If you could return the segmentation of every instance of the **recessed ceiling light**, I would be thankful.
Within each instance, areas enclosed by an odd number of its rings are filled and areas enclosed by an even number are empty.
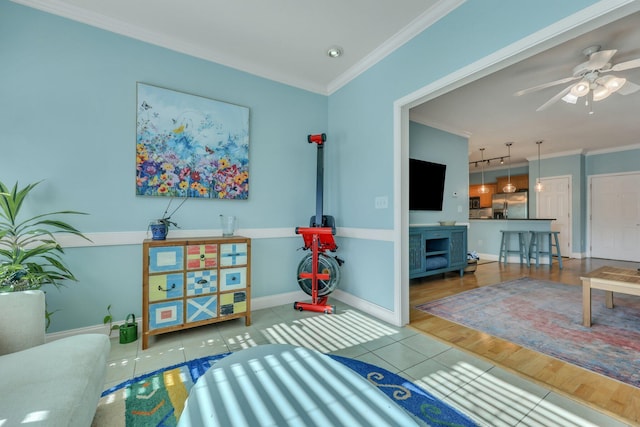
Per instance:
[[[327,55],[332,58],[336,58],[340,57],[343,53],[343,49],[341,47],[337,46],[331,46],[327,51]]]

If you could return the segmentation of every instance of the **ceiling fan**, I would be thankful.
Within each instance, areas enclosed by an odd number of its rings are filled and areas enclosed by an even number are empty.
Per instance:
[[[640,58],[638,58],[613,65],[609,62],[617,51],[616,49],[600,51],[600,46],[595,45],[585,48],[582,52],[589,60],[574,67],[572,76],[539,85],[516,92],[514,96],[520,96],[550,87],[578,80],[565,88],[535,110],[542,111],[561,99],[565,102],[575,104],[579,98],[585,97],[585,103],[590,105],[590,101],[601,101],[616,92],[622,95],[627,95],[640,90],[640,86],[629,81],[622,77],[618,77],[607,73],[627,70],[640,67]]]

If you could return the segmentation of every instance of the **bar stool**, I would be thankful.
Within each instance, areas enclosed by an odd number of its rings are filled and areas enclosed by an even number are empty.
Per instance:
[[[540,256],[548,255],[549,259],[549,266],[551,269],[553,257],[557,258],[559,266],[559,269],[563,269],[562,258],[559,244],[558,231],[530,231],[529,256],[536,259],[535,260],[536,267],[538,267]],[[543,244],[546,240],[546,245],[547,251],[544,251]],[[554,254],[553,248],[555,248],[555,252]]]
[[[503,263],[506,265],[509,253],[518,253],[520,257],[520,264],[526,263],[527,266],[530,266],[530,258],[528,252],[528,246],[527,237],[529,233],[528,231],[518,230],[501,230],[502,235],[499,256],[499,263],[504,259]],[[519,250],[511,250],[510,245],[511,237],[515,235],[518,235]]]

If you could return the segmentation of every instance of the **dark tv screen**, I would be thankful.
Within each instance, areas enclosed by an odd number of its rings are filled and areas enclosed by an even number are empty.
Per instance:
[[[442,211],[446,170],[446,165],[415,159],[409,159],[409,210],[437,211]]]

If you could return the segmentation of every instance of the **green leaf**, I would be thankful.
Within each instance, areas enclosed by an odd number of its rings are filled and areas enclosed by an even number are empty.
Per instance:
[[[38,181],[20,188],[17,182],[10,188],[0,181],[0,290],[13,289],[26,286],[30,289],[36,289],[46,284],[51,284],[59,288],[65,285],[65,281],[78,281],[61,259],[64,251],[55,238],[55,233],[67,233],[91,241],[76,228],[60,218],[71,215],[86,215],[86,213],[70,210],[64,210],[39,214],[26,219],[21,216],[21,209],[28,196],[42,181]]]

